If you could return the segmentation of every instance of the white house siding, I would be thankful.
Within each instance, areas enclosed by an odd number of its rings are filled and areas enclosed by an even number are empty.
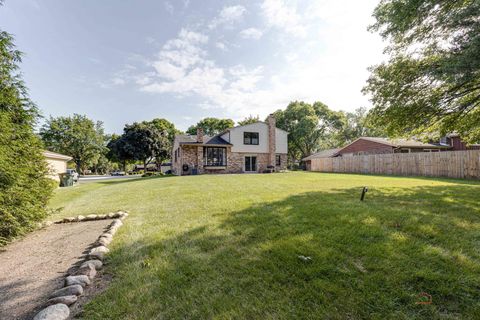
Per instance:
[[[268,124],[261,122],[255,123],[230,129],[226,134],[222,135],[222,138],[233,145],[231,150],[232,152],[247,153],[269,153],[268,144]],[[280,129],[276,128],[276,153],[287,153],[288,150],[287,145],[287,132]],[[243,140],[244,136],[244,132],[259,132],[259,145],[245,145]]]
[[[230,129],[230,143],[233,144],[231,152],[252,153],[268,153],[268,126],[264,123],[253,123],[245,126],[237,127]],[[245,145],[243,140],[244,138],[244,132],[259,132],[259,145]]]
[[[67,162],[72,159],[71,157],[52,152],[48,151],[44,151],[43,153],[47,162],[47,164],[49,171],[48,177],[54,180],[58,181],[60,180],[60,176],[59,175],[63,173],[66,173],[67,167]]]

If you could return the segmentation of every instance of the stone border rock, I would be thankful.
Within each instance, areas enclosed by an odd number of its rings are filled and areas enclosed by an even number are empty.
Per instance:
[[[122,211],[99,215],[92,214],[85,217],[80,215],[76,217],[72,217],[66,218],[52,222],[45,222],[40,227],[45,227],[54,224],[79,222],[99,220],[114,219],[106,231],[99,236],[93,247],[86,256],[85,260],[80,267],[70,274],[65,278],[64,287],[55,291],[50,295],[50,299],[46,302],[45,307],[36,314],[33,320],[62,320],[67,319],[70,315],[70,311],[69,306],[75,303],[80,295],[82,295],[85,287],[89,285],[96,275],[97,271],[102,268],[105,255],[109,252],[108,246],[111,242],[115,233],[123,225],[122,220],[128,216],[128,212]]]

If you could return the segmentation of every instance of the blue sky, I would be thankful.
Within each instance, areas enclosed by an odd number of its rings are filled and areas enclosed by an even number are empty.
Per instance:
[[[106,131],[121,133],[124,124],[160,117],[168,119],[183,130],[205,117],[227,117],[238,121],[249,115],[258,115],[262,118],[293,100],[322,101],[335,110],[353,110],[361,106],[370,107],[369,99],[360,92],[368,76],[367,68],[382,61],[383,44],[379,36],[368,32],[366,28],[372,21],[371,14],[378,0],[331,0],[293,1],[283,0],[231,1],[179,0],[173,1],[135,0],[6,0],[4,6],[0,8],[0,28],[13,34],[18,48],[25,53],[21,68],[32,98],[46,117],[79,113],[104,122]]]

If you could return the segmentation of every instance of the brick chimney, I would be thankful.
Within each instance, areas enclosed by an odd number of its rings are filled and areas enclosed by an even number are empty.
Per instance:
[[[269,155],[269,159],[268,164],[271,166],[275,167],[276,163],[276,141],[275,137],[276,129],[276,120],[273,114],[271,114],[267,117],[268,131]]]
[[[203,132],[203,128],[199,127],[197,127],[197,142],[202,143],[203,143],[203,138],[204,134]]]

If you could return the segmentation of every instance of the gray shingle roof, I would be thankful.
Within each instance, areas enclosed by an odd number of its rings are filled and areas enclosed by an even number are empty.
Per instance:
[[[414,140],[408,139],[393,139],[377,137],[361,137],[358,139],[362,139],[371,141],[388,145],[395,147],[419,148],[449,148],[449,146],[445,146],[438,144],[426,143]]]
[[[204,136],[204,144],[208,144],[207,145],[211,144],[220,145],[224,144],[226,145],[230,145],[230,143],[229,143],[222,138],[218,135],[217,136],[211,137],[206,137],[208,138],[207,140]]]
[[[232,145],[226,141],[218,135],[212,137],[205,135],[203,137],[203,141],[204,141],[203,145]],[[176,139],[178,140],[179,144],[201,144],[197,142],[197,135],[176,135]]]
[[[315,158],[327,158],[334,157],[336,154],[341,148],[337,148],[333,149],[328,149],[320,151],[302,159],[302,161],[306,161],[311,160]]]

